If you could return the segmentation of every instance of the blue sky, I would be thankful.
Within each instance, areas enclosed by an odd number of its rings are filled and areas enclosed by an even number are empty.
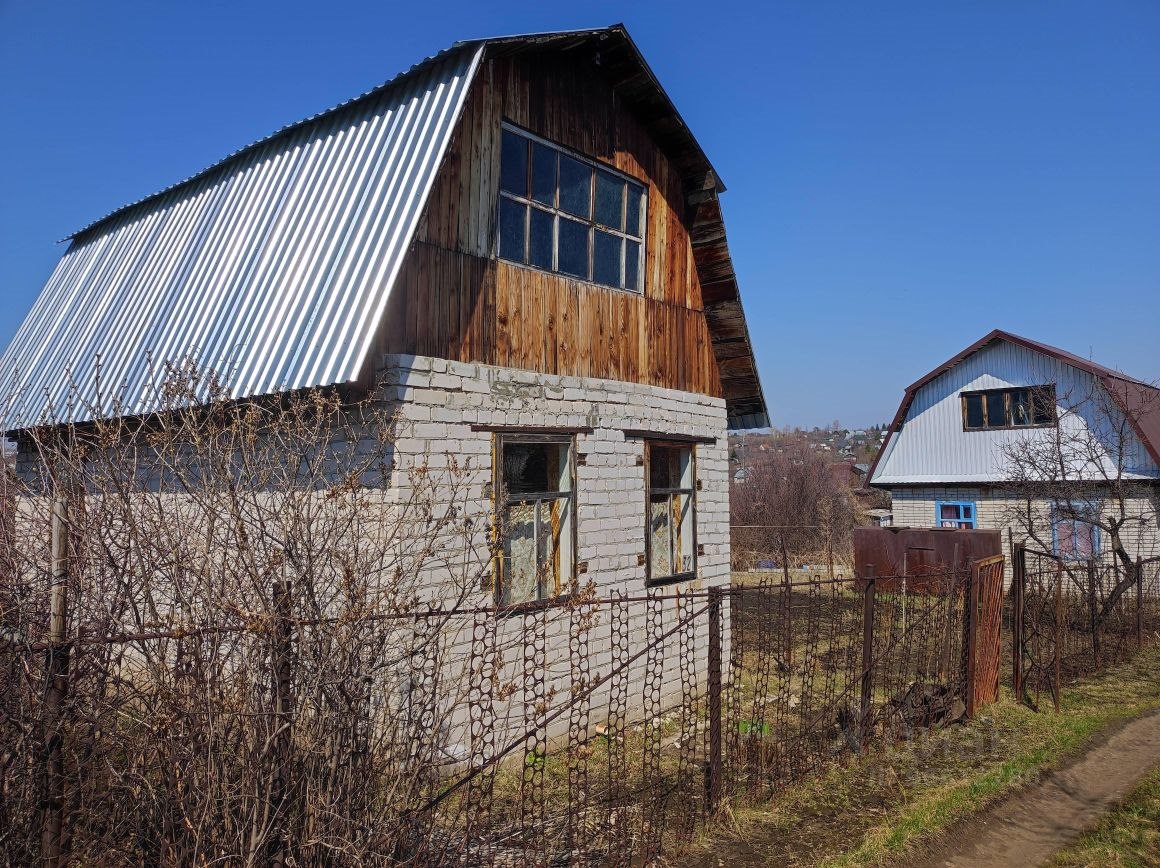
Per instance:
[[[63,249],[57,240],[112,209],[196,172],[221,156],[288,123],[363,91],[460,38],[624,22],[730,188],[723,198],[727,227],[767,397],[777,425],[868,424],[889,419],[906,384],[996,326],[1021,333],[1151,380],[1160,379],[1160,7],[1151,0],[1078,3],[774,2],[763,4],[522,3],[256,2],[63,2],[0,4],[0,345],[8,342]]]

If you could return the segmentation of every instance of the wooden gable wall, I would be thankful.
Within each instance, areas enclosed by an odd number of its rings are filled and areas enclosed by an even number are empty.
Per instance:
[[[590,62],[548,53],[505,56],[484,61],[388,307],[378,348],[383,352],[410,353],[560,374],[608,378],[721,396],[721,381],[702,304],[701,291],[691,247],[680,176]],[[494,259],[501,131],[504,119],[636,178],[648,186],[644,294],[614,290]]]

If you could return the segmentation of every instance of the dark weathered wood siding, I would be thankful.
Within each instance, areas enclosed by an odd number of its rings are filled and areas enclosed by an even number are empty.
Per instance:
[[[721,396],[721,380],[710,339],[689,232],[681,179],[671,163],[602,77],[586,64],[545,53],[488,59],[476,81],[389,306],[380,349],[563,374],[611,378]],[[501,121],[505,119],[637,178],[648,186],[644,294],[614,290],[504,262],[493,258],[499,173]]]

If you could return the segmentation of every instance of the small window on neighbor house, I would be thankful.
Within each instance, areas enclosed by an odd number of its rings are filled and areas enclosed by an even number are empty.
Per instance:
[[[646,527],[647,535],[647,578],[650,583],[692,576],[696,569],[695,514],[695,472],[693,448],[689,445],[649,441],[646,445],[647,457],[646,461],[648,490]]]
[[[1088,560],[1098,555],[1101,549],[1100,531],[1094,522],[1098,521],[1099,509],[1098,505],[1084,502],[1059,502],[1052,505],[1052,530],[1054,554],[1066,560]]]
[[[502,132],[498,241],[499,258],[611,287],[639,292],[642,286],[643,230],[647,198],[645,187],[629,177],[505,124]]]
[[[936,527],[975,529],[976,525],[975,503],[971,502],[936,502]]]
[[[1002,389],[962,393],[962,405],[963,425],[965,430],[978,430],[1002,428],[1014,428],[1051,425],[1056,423],[1055,400],[1055,386],[1050,385]]]
[[[497,453],[497,527],[502,554],[496,591],[497,606],[509,606],[550,599],[569,590],[574,576],[575,558],[574,516],[575,508],[571,436],[506,435],[498,435]]]

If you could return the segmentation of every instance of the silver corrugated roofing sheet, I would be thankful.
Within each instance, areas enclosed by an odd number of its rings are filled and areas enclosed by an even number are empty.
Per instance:
[[[393,82],[342,107],[289,127],[137,206],[127,206],[76,235],[0,362],[6,430],[88,419],[109,414],[146,414],[160,407],[154,391],[162,364],[191,360],[220,379],[235,398],[348,382],[358,375],[484,50],[480,43],[470,43],[429,60]]]

